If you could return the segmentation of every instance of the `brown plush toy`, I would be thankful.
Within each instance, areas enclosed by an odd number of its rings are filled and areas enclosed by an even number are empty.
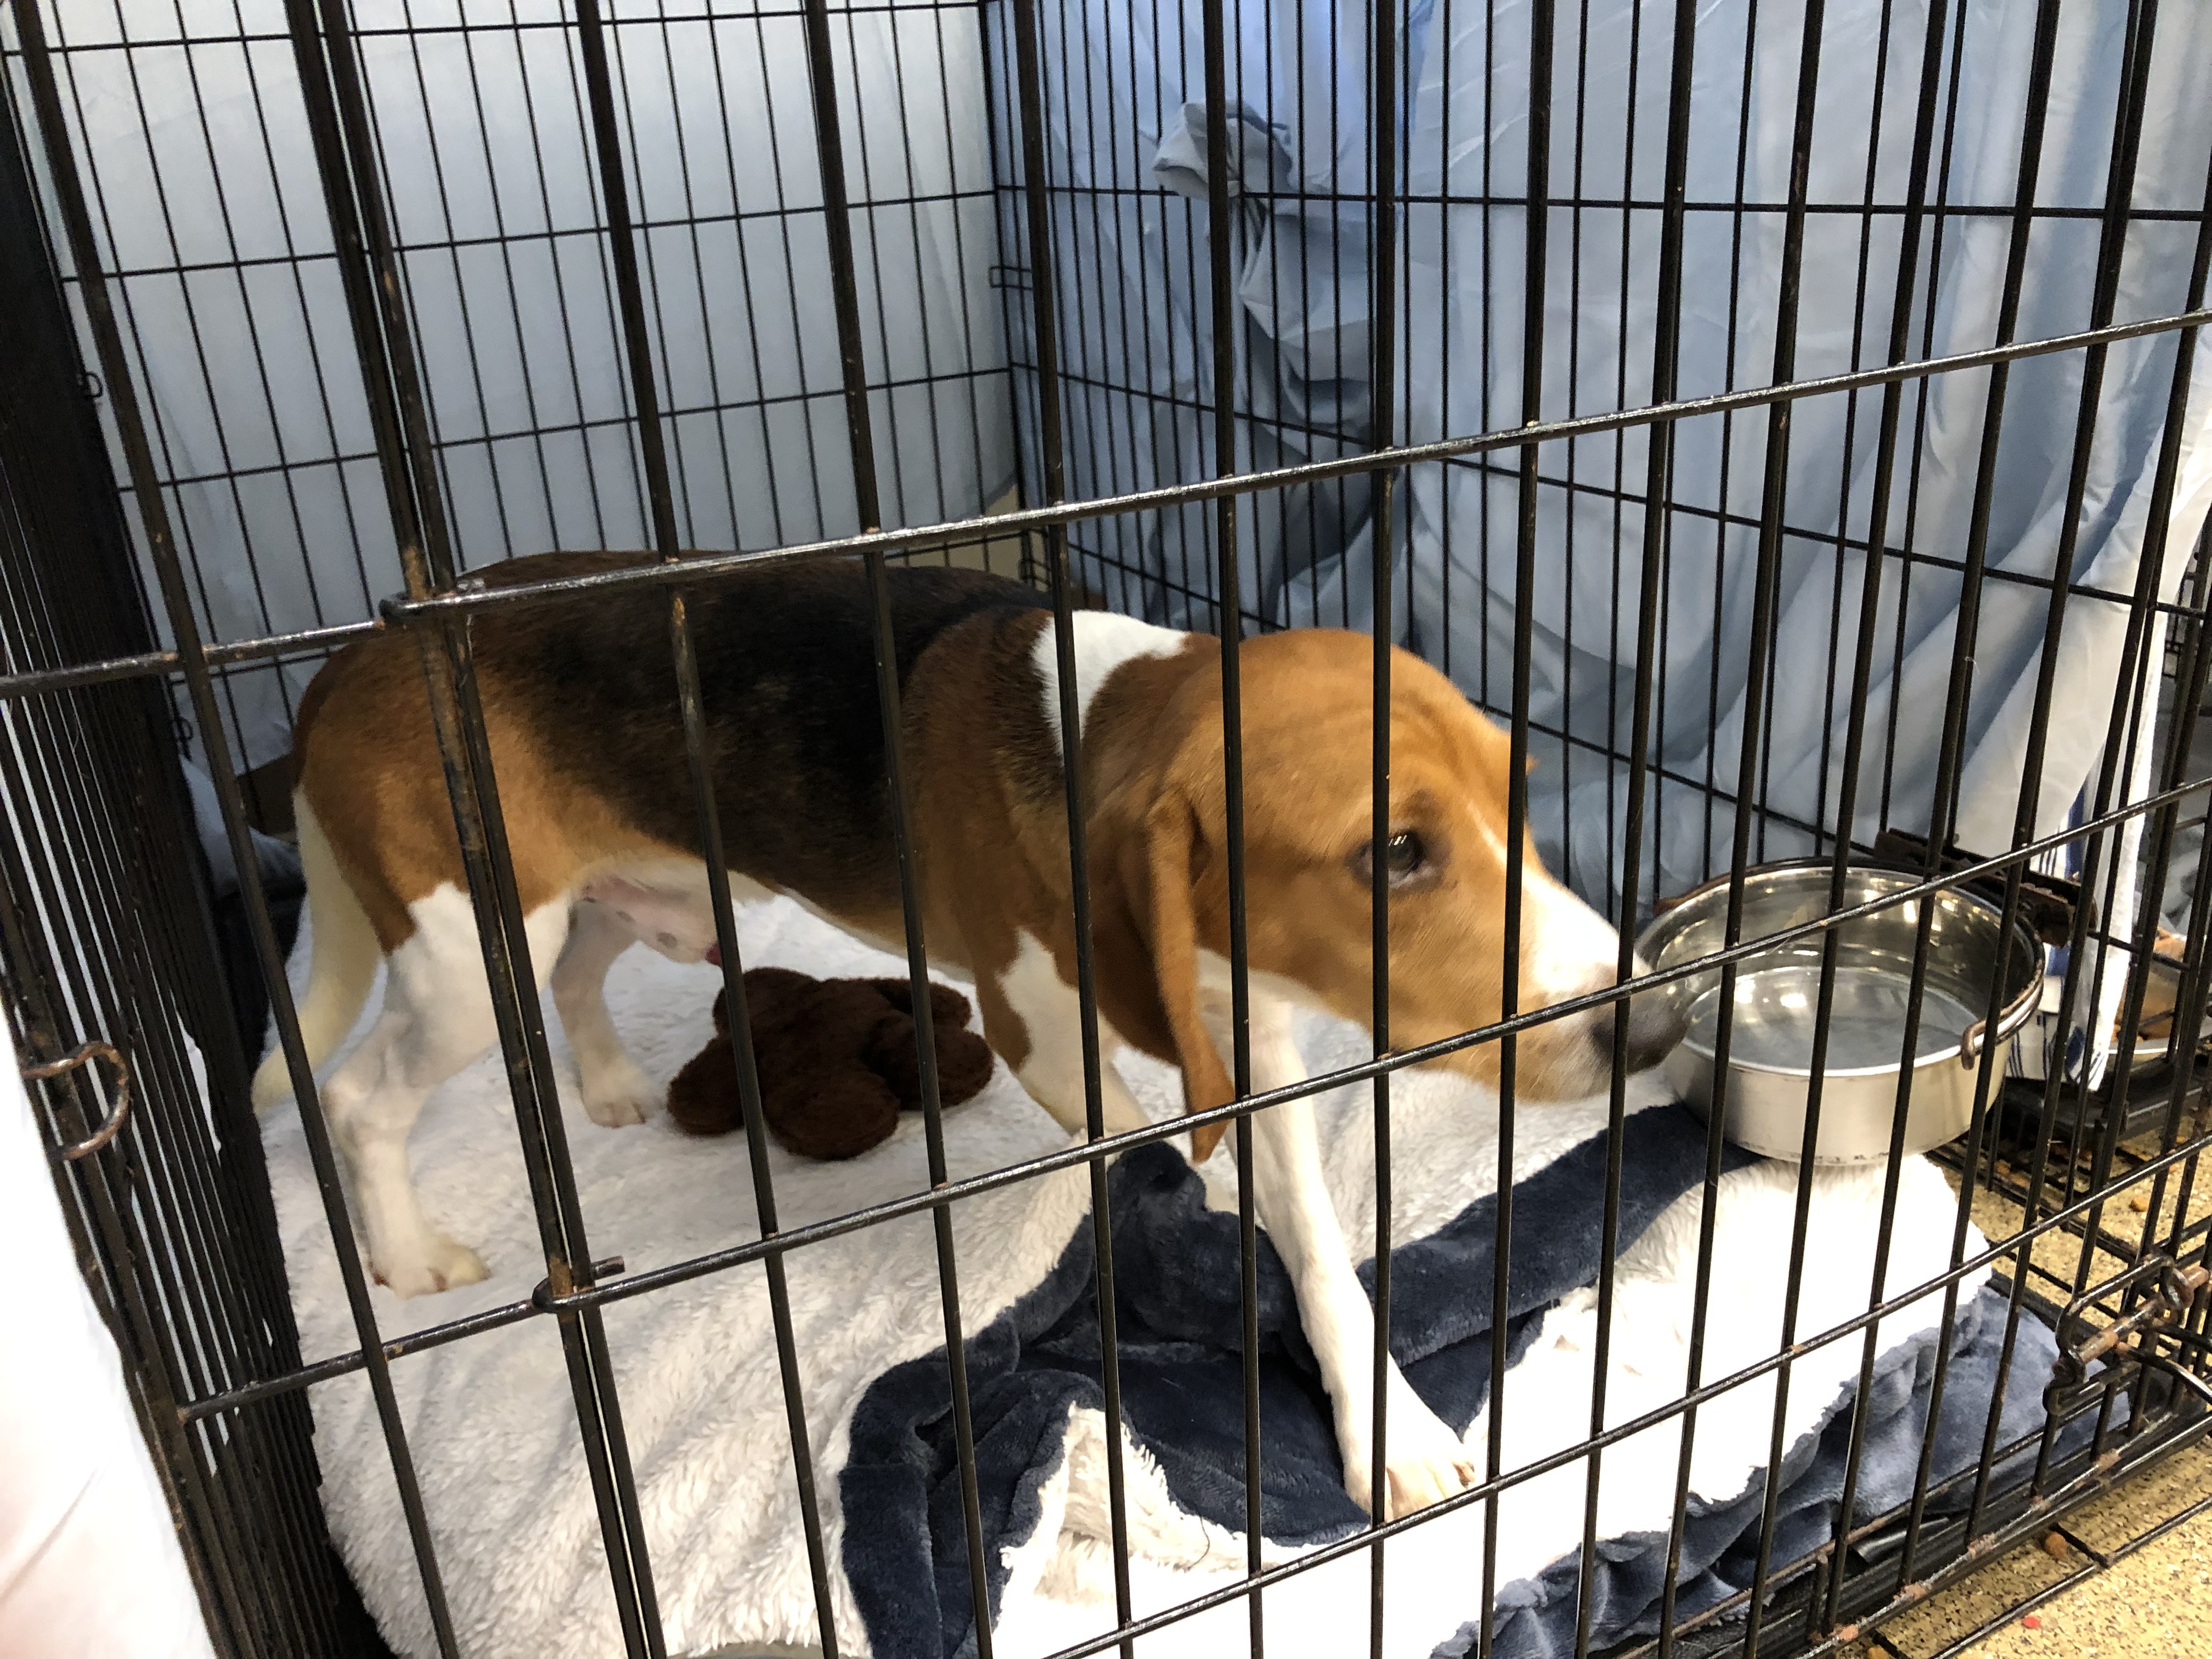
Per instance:
[[[776,1139],[794,1153],[821,1159],[850,1158],[874,1146],[891,1134],[902,1109],[919,1109],[921,1099],[910,983],[902,979],[821,981],[791,970],[765,967],[745,972],[744,979],[764,1118]],[[722,1134],[743,1127],[737,1067],[729,1042],[726,995],[718,995],[712,1012],[717,1037],[680,1071],[670,1085],[668,1106],[673,1121],[694,1135]],[[970,1005],[957,991],[933,984],[928,1011],[934,1026],[941,1104],[950,1107],[975,1097],[990,1079],[994,1056],[982,1037],[965,1029]]]

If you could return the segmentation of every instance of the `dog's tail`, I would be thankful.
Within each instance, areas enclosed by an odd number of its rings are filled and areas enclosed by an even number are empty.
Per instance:
[[[310,1066],[319,1066],[352,1029],[368,996],[382,953],[367,913],[337,865],[331,848],[302,792],[294,798],[311,933],[312,963],[307,988],[298,1006],[299,1025]],[[257,1111],[290,1098],[294,1089],[282,1045],[268,1054],[255,1074],[251,1097]]]

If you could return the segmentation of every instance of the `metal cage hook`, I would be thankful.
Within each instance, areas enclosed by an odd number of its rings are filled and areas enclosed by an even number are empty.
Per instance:
[[[90,1136],[58,1149],[56,1155],[63,1161],[76,1162],[105,1148],[116,1139],[125,1124],[132,1102],[129,1067],[119,1050],[105,1041],[87,1042],[70,1056],[54,1062],[22,1068],[21,1076],[27,1081],[46,1081],[100,1059],[112,1066],[116,1079],[114,1102],[101,1122]]]

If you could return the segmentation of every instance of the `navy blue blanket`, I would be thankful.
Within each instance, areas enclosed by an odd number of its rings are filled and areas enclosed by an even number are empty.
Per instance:
[[[1153,1456],[1176,1504],[1233,1532],[1244,1527],[1243,1382],[1237,1218],[1206,1207],[1201,1181],[1177,1151],[1158,1144],[1127,1156],[1110,1170],[1121,1406],[1130,1434]],[[953,1659],[975,1647],[971,1582],[943,1350],[885,1371],[857,1407],[839,1490],[845,1520],[842,1563],[879,1659]],[[1042,1283],[965,1345],[993,1615],[1007,1577],[1000,1553],[1029,1539],[1040,1517],[1039,1490],[1060,1466],[1071,1409],[1102,1407],[1092,1228],[1082,1225]],[[1486,1196],[1436,1231],[1394,1250],[1390,1345],[1410,1382],[1445,1423],[1463,1432],[1489,1396],[1496,1204]],[[1330,1407],[1298,1326],[1288,1275],[1263,1233],[1258,1262],[1263,1534],[1291,1547],[1346,1536],[1365,1519],[1344,1492]],[[1600,1133],[1515,1185],[1507,1320],[1508,1365],[1516,1364],[1550,1307],[1599,1278],[1607,1144]],[[1618,1241],[1625,1252],[1671,1203],[1705,1178],[1706,1127],[1679,1106],[1634,1113],[1626,1123]],[[1911,1478],[1927,1415],[1927,1359],[1906,1345],[1880,1368],[1858,1510]],[[1748,1583],[1763,1492],[1758,1481],[1731,1503],[1693,1506],[1683,1561],[1682,1613],[1709,1606]],[[1939,1476],[1972,1461],[1996,1381],[2003,1302],[1997,1297],[1993,1331],[1986,1299],[1966,1305],[1936,1449]],[[1829,1534],[1839,1497],[1849,1414],[1840,1412],[1789,1453],[1774,1559],[1784,1562]],[[1501,1589],[1496,1653],[1530,1658],[1573,1648],[1577,1556],[1570,1553],[1541,1576]],[[1597,1646],[1639,1632],[1656,1619],[1667,1539],[1662,1535],[1609,1541],[1592,1587]],[[2012,1368],[2006,1420],[2039,1419],[2037,1394],[2051,1352],[2049,1333],[2024,1321]],[[1729,1148],[1726,1169],[1753,1161]]]

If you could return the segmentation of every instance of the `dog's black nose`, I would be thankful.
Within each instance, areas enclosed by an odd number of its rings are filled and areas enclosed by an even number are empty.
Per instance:
[[[1657,1066],[1681,1041],[1687,1031],[1689,1000],[1683,991],[1684,981],[1676,981],[1638,993],[1626,1000],[1626,1065],[1630,1073],[1641,1073]],[[1597,1024],[1596,1040],[1609,1059],[1613,1050],[1615,1028],[1623,1004],[1615,1003]]]

